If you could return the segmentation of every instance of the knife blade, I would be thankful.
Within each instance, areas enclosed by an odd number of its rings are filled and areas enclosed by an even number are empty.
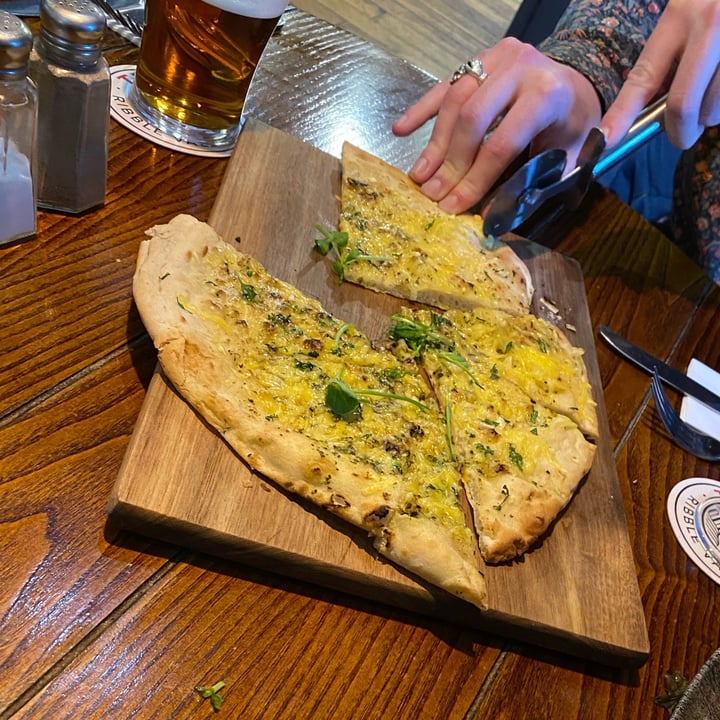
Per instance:
[[[606,342],[621,355],[652,375],[654,368],[662,380],[672,387],[686,395],[693,397],[714,410],[720,412],[720,397],[681,372],[673,368],[644,350],[635,345],[604,325],[599,328],[599,333]]]

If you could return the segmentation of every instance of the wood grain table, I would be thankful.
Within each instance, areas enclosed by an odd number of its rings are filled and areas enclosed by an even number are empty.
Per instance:
[[[665,498],[674,484],[686,477],[720,478],[720,467],[697,460],[675,446],[663,430],[649,395],[649,378],[621,360],[599,340],[596,348],[613,452],[650,642],[649,658],[638,668],[618,669],[495,633],[393,607],[380,599],[365,599],[123,529],[108,519],[107,507],[156,366],[156,356],[132,302],[131,283],[137,249],[146,228],[184,211],[208,220],[229,162],[183,155],[152,144],[112,123],[108,196],[104,208],[76,217],[41,212],[37,237],[0,248],[0,556],[4,572],[0,588],[0,718],[89,718],[664,718],[668,713],[652,702],[664,689],[665,672],[675,667],[690,678],[720,643],[719,588],[690,561],[675,540],[665,515]],[[605,323],[682,369],[692,356],[720,368],[720,290],[661,234],[613,196],[596,186],[580,209],[544,234],[544,243],[581,264],[593,329]],[[363,104],[363,114],[341,93],[323,95],[322,111],[337,112],[338,128],[381,126],[385,106]],[[193,688],[225,681],[219,714]],[[256,106],[278,109],[270,95],[264,104],[255,96]],[[381,74],[386,59],[367,56]],[[133,55],[116,50],[112,57],[126,62]]]

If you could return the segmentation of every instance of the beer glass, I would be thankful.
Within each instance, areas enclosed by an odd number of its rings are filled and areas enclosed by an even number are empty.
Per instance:
[[[130,92],[129,100],[139,114],[151,123],[177,139],[207,148],[226,149],[234,145],[240,130],[243,105],[256,65],[289,0],[146,0],[145,22],[135,80]]]

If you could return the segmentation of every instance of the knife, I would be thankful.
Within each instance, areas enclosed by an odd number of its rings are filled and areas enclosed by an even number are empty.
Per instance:
[[[656,370],[660,378],[666,383],[677,390],[696,399],[716,411],[720,412],[720,397],[684,374],[668,365],[630,342],[615,332],[605,326],[601,326],[598,334],[614,349],[624,357],[651,374]]]
[[[564,174],[568,154],[562,149],[549,149],[532,158],[517,170],[484,201],[481,211],[484,235],[497,237],[520,226],[543,205],[553,198],[560,200],[560,210],[572,211],[579,205],[593,181],[658,134],[662,129],[662,122],[666,107],[666,95],[643,110],[624,137],[617,146],[607,149],[605,135],[597,128],[591,129],[579,153],[576,166],[570,173]]]

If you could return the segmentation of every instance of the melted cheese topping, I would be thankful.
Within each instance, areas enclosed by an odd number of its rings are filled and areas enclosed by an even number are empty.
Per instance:
[[[409,298],[428,301],[428,292],[444,307],[482,303],[494,306],[504,303],[516,302],[520,310],[520,298],[514,298],[513,278],[507,267],[485,248],[486,239],[481,230],[481,218],[451,215],[438,210],[420,210],[407,206],[407,195],[388,188],[381,192],[373,189],[359,178],[344,178],[341,214],[339,228],[349,234],[348,249],[352,248],[370,259],[353,262],[346,267],[345,276],[349,281]]]
[[[548,480],[547,473],[563,473],[556,459],[555,449],[546,436],[545,430],[554,423],[557,416],[533,402],[513,385],[488,374],[476,373],[477,385],[460,369],[428,354],[424,361],[440,394],[451,407],[453,420],[452,432],[457,451],[464,464],[471,465],[484,477],[490,480],[494,477],[512,474],[543,483]],[[562,419],[566,428],[576,431],[576,426],[570,420]]]
[[[268,275],[259,263],[229,248],[224,252],[211,252],[203,261],[211,264],[205,297],[192,304],[179,297],[178,302],[185,312],[198,316],[214,328],[212,335],[220,351],[229,355],[249,410],[265,420],[304,435],[325,446],[327,450],[357,464],[364,491],[369,495],[382,495],[391,506],[406,514],[419,514],[442,523],[454,535],[469,543],[471,537],[459,500],[459,474],[451,458],[445,434],[444,423],[431,390],[413,364],[374,349],[363,335],[323,310],[321,306],[292,287]],[[338,417],[325,402],[327,384],[338,377],[361,397],[360,410],[348,417]],[[422,403],[424,409],[410,402],[384,396],[361,395],[365,391],[389,393]]]
[[[442,316],[443,322],[439,332],[457,345],[459,352],[478,366],[478,371],[487,375],[492,373],[517,385],[535,402],[570,417],[588,436],[597,437],[597,413],[583,360],[583,351],[573,346],[559,334],[559,330],[541,319],[529,314],[515,316],[495,310],[479,309],[470,312],[449,311]],[[419,311],[416,316],[426,324],[431,323],[429,311]]]

